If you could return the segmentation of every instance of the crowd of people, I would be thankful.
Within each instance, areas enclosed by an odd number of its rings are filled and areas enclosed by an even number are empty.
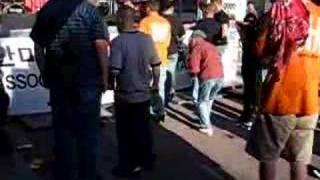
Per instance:
[[[130,177],[139,175],[143,170],[153,170],[156,159],[153,149],[153,141],[150,118],[154,118],[158,121],[164,121],[166,114],[166,108],[175,95],[175,75],[179,54],[179,48],[186,34],[182,21],[175,16],[174,1],[168,0],[149,0],[143,10],[137,9],[131,1],[121,2],[117,14],[117,24],[119,35],[110,42],[107,27],[95,6],[96,0],[50,0],[38,13],[31,35],[34,42],[36,59],[46,87],[50,90],[50,104],[52,108],[55,162],[54,173],[56,180],[72,180],[76,177],[85,180],[97,180],[97,157],[99,146],[99,129],[100,101],[102,93],[107,90],[115,90],[115,108],[116,132],[118,143],[118,165],[113,169],[112,174],[119,177]],[[243,51],[242,62],[242,74],[244,82],[244,109],[239,122],[252,127],[246,151],[260,162],[260,180],[276,180],[276,165],[282,153],[291,166],[291,180],[307,180],[307,165],[311,162],[315,128],[318,122],[319,106],[318,97],[320,76],[319,72],[320,66],[320,0],[273,0],[270,7],[262,14],[257,13],[254,2],[248,2],[247,14],[243,21],[236,24],[241,35]],[[186,62],[188,71],[193,81],[193,102],[200,121],[199,131],[209,136],[214,134],[211,113],[213,103],[223,86],[224,71],[221,56],[227,50],[229,21],[234,21],[223,9],[223,0],[212,0],[201,3],[199,14],[203,15],[192,29],[193,31],[189,41],[189,54]],[[9,100],[0,82],[0,124],[4,122]],[[76,164],[72,155],[75,148],[78,153]]]

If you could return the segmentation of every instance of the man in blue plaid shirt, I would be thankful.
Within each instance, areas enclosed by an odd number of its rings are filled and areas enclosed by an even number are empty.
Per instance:
[[[52,112],[55,144],[54,151],[56,160],[55,167],[55,178],[58,180],[73,180],[76,176],[82,180],[96,180],[96,162],[98,147],[100,106],[101,94],[107,87],[108,72],[107,71],[107,44],[108,36],[106,28],[92,1],[82,0],[50,0],[39,13],[31,35],[36,45],[36,58],[46,86],[50,91],[50,101],[52,108]],[[74,163],[73,158],[74,151],[78,153],[77,166],[73,167]],[[78,175],[74,174],[77,167]]]

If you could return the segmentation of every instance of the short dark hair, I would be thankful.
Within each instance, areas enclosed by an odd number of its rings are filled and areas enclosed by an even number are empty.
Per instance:
[[[122,30],[124,28],[128,28],[134,24],[135,20],[135,10],[130,7],[127,6],[123,6],[118,10],[117,15],[117,24],[119,29]]]
[[[160,9],[160,4],[159,0],[151,0],[147,2],[147,6],[153,11],[159,11]]]
[[[134,20],[134,18],[135,12],[133,8],[127,6],[123,6],[118,10],[117,15],[118,17],[122,19],[128,20],[131,21],[129,20]]]

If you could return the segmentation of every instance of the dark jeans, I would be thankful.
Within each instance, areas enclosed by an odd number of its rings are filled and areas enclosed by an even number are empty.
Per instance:
[[[5,92],[3,87],[2,86],[1,82],[0,83],[0,127],[4,125],[6,121],[7,117],[8,110],[9,104],[9,98],[7,93]],[[1,79],[0,80],[1,81]]]
[[[139,103],[130,103],[120,100],[116,100],[115,104],[116,112],[116,127],[118,142],[118,147],[119,163],[120,167],[129,169],[138,166],[148,166],[152,161],[153,151],[152,147],[153,145],[151,128],[150,123],[150,101]]]
[[[244,104],[244,109],[242,115],[242,121],[246,122],[250,121],[250,119],[255,110],[255,109],[257,105],[257,76],[259,71],[258,70],[256,65],[251,65],[253,64],[248,65],[244,64],[242,68],[242,72],[244,87],[244,92],[243,96]],[[255,59],[250,58],[253,60]]]
[[[54,134],[55,142],[54,151],[56,160],[55,167],[55,176],[56,180],[70,180],[74,178],[75,172],[77,169],[78,177],[82,180],[96,180],[96,166],[98,149],[99,125],[101,90],[96,87],[91,87],[89,88],[82,88],[78,89],[74,88],[69,89],[67,88],[51,88],[50,90],[52,109]],[[73,161],[76,153],[76,161]],[[77,168],[73,166],[77,164]]]

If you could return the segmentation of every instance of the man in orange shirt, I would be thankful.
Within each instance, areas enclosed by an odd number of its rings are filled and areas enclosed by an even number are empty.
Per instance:
[[[161,97],[164,104],[166,100],[165,95],[166,95],[165,90],[165,86],[167,78],[168,62],[168,49],[170,45],[171,37],[171,28],[170,24],[164,17],[160,16],[158,12],[160,8],[160,3],[156,0],[152,0],[147,3],[147,12],[148,16],[143,19],[140,23],[140,31],[145,33],[151,36],[155,44],[156,49],[159,57],[161,61],[161,70],[159,86],[159,94]]]
[[[267,66],[268,74],[262,87],[261,118],[256,120],[247,148],[248,152],[260,161],[260,178],[264,180],[274,180],[276,177],[276,167],[280,154],[284,152],[285,157],[291,165],[291,179],[296,180],[303,180],[307,178],[307,164],[311,162],[314,134],[314,130],[316,127],[319,111],[318,93],[320,61],[320,6],[310,0],[274,0],[270,9],[267,14],[266,24],[263,25],[261,36],[257,39],[257,57]]]

